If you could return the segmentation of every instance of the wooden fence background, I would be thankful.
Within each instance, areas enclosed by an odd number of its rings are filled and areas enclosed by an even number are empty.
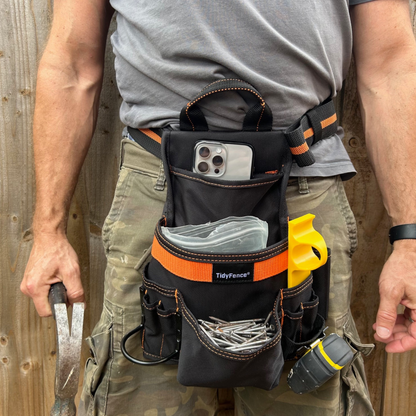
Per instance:
[[[54,400],[55,342],[54,322],[52,318],[39,319],[30,300],[20,293],[19,287],[32,244],[31,220],[34,201],[34,178],[31,137],[31,124],[34,106],[37,63],[45,43],[51,19],[52,5],[51,0],[3,0],[0,13],[0,278],[0,416],[40,416],[47,415]],[[71,208],[69,224],[69,236],[80,258],[83,280],[88,304],[84,329],[84,334],[89,334],[101,311],[102,283],[105,259],[101,244],[101,227],[109,207],[117,178],[118,164],[118,147],[122,126],[118,120],[119,95],[115,83],[111,48],[107,47],[106,69],[97,128],[87,160],[82,172]],[[389,225],[375,180],[366,156],[365,145],[355,92],[354,70],[351,70],[342,95],[338,99],[339,116],[346,131],[345,145],[359,173],[354,179],[346,183],[347,192],[359,226],[359,248],[353,258],[354,286],[352,307],[363,342],[372,342],[372,328],[378,304],[378,276],[390,249],[387,239]],[[370,358],[366,359],[367,375],[372,397],[378,416],[408,416],[416,414],[416,402],[413,394],[416,384],[416,352],[399,355],[386,354],[380,343]],[[88,351],[84,344],[82,360],[86,359]],[[411,0],[411,6],[414,17],[415,1]]]

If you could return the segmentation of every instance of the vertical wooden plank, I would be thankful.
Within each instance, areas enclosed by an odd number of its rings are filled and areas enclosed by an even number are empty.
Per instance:
[[[383,410],[383,416],[412,416],[416,414],[416,403],[414,399],[414,394],[416,383],[416,351],[412,351],[404,354],[387,354],[387,360],[385,382]],[[412,0],[410,1],[412,20],[414,32],[416,35],[416,2]]]
[[[385,383],[383,407],[383,416],[412,416],[416,414],[416,404],[414,398],[414,392],[416,384],[416,352],[412,351],[404,354],[387,354],[386,376]]]
[[[48,410],[45,406],[45,398],[51,397],[54,389],[45,389],[46,385],[53,386],[53,354],[54,336],[50,320],[40,320],[36,315],[34,307],[19,291],[19,287],[31,246],[31,216],[34,197],[31,134],[31,124],[34,102],[34,93],[38,53],[42,48],[47,35],[48,25],[51,10],[49,2],[42,0],[23,1],[4,0],[0,9],[0,103],[1,107],[0,120],[0,247],[1,287],[0,294],[2,307],[0,314],[0,366],[1,372],[0,385],[1,397],[0,412],[4,415],[39,415],[47,414]]]

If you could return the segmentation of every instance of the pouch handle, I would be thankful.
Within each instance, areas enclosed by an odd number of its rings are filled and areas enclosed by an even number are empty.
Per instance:
[[[249,91],[260,101],[250,108],[246,114],[243,124],[242,131],[270,131],[272,127],[273,116],[270,108],[266,103],[261,95],[253,86],[246,82],[239,79],[225,79],[211,83],[208,85],[192,100],[183,107],[180,114],[180,130],[189,131],[208,131],[208,125],[202,112],[197,103],[204,98],[212,94],[229,91]]]

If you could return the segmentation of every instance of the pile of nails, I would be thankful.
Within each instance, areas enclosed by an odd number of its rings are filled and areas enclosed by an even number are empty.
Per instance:
[[[231,352],[241,352],[248,353],[263,346],[267,342],[275,336],[275,326],[269,323],[273,314],[271,311],[266,319],[258,318],[246,320],[234,321],[226,321],[210,316],[212,322],[199,319],[198,321],[201,330],[215,346],[219,347]]]

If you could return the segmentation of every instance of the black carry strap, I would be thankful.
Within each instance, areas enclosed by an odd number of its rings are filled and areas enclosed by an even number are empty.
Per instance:
[[[224,79],[212,83],[208,85],[192,100],[185,105],[181,111],[180,116],[180,130],[189,131],[208,131],[208,126],[205,117],[197,104],[201,100],[213,94],[230,91],[235,91],[239,92],[246,91],[251,93],[260,101],[249,109],[243,122],[243,131],[270,131],[272,127],[273,116],[270,108],[266,103],[258,91],[251,85],[244,81],[237,79]]]

